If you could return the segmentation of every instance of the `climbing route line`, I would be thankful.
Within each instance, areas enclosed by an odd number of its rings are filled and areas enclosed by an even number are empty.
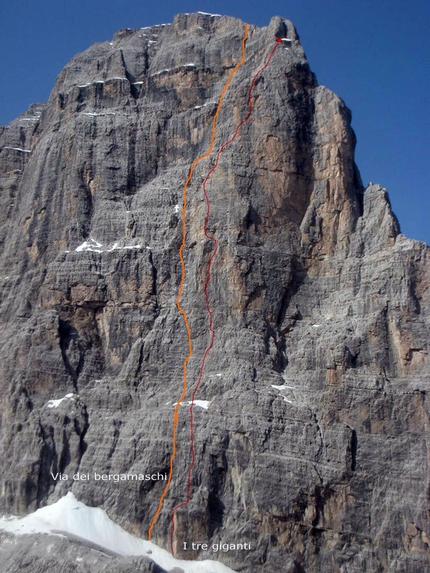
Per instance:
[[[186,217],[187,207],[187,190],[193,176],[194,170],[197,164],[204,159],[210,156],[212,152],[215,138],[215,131],[217,119],[222,106],[224,97],[230,83],[234,76],[245,61],[245,44],[248,37],[249,24],[246,24],[242,42],[242,57],[240,61],[231,72],[222,90],[216,112],[212,120],[211,137],[209,149],[206,153],[194,160],[190,168],[188,177],[183,188],[183,207],[181,212],[182,218],[182,240],[179,251],[179,255],[181,264],[181,278],[176,303],[177,308],[182,315],[186,327],[187,333],[188,354],[183,362],[183,391],[175,406],[173,418],[173,427],[172,450],[170,458],[168,479],[159,501],[158,507],[148,530],[148,540],[151,540],[151,534],[161,511],[163,503],[171,484],[173,473],[173,466],[177,448],[177,427],[179,419],[179,408],[187,393],[187,365],[193,354],[193,349],[191,339],[191,328],[185,311],[180,304],[182,297],[185,278],[185,263],[183,252],[186,242],[187,234],[186,229],[187,221]]]
[[[230,144],[235,140],[241,127],[249,120],[253,111],[252,94],[258,77],[269,65],[278,47],[282,40],[278,39],[268,58],[264,66],[259,69],[253,77],[248,92],[247,100],[249,108],[248,113],[244,119],[238,124],[231,138],[222,145],[218,150],[214,164],[208,173],[203,183],[203,191],[207,209],[204,224],[204,235],[213,243],[213,249],[207,265],[207,272],[204,290],[207,311],[209,318],[210,339],[201,361],[200,369],[197,383],[192,394],[190,406],[190,438],[191,462],[188,470],[187,479],[186,500],[172,509],[170,544],[172,554],[174,554],[174,547],[175,515],[178,510],[190,503],[191,477],[195,462],[194,416],[193,411],[195,404],[195,399],[201,383],[203,375],[207,357],[214,345],[215,332],[213,326],[213,314],[211,309],[208,290],[211,277],[211,268],[218,249],[218,240],[209,234],[207,228],[211,212],[211,206],[207,190],[207,184],[210,178],[218,166],[219,160],[222,153],[226,148]]]

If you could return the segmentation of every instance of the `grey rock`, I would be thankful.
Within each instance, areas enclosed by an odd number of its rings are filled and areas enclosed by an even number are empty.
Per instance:
[[[184,541],[251,544],[250,552],[194,553],[193,558],[214,558],[237,570],[256,573],[282,570],[339,573],[365,571],[417,573],[430,568],[428,508],[428,420],[430,300],[429,246],[403,237],[384,188],[371,184],[365,189],[354,161],[355,140],[349,111],[340,98],[316,82],[291,21],[275,17],[267,28],[250,27],[246,62],[231,82],[217,124],[215,149],[230,138],[238,121],[248,113],[246,98],[251,78],[266,60],[278,35],[293,39],[289,51],[281,46],[255,86],[253,115],[223,155],[207,187],[211,201],[210,233],[216,235],[220,246],[214,262],[209,296],[214,315],[215,345],[209,355],[198,399],[211,401],[208,409],[194,408],[197,464],[192,476],[190,504],[176,513],[175,542],[178,557],[191,557],[181,549]],[[186,331],[175,305],[179,285],[182,191],[192,160],[208,150],[211,122],[223,84],[239,59],[244,24],[235,18],[182,13],[170,25],[118,32],[111,43],[98,44],[72,59],[59,76],[47,104],[23,115],[0,133],[1,214],[0,317],[1,444],[1,511],[24,514],[58,499],[71,489],[82,502],[108,510],[110,517],[133,534],[145,536],[159,501],[164,482],[95,483],[53,481],[51,472],[75,473],[166,472],[170,463],[173,405],[182,392],[182,363],[187,353]],[[199,162],[188,190],[186,278],[182,302],[192,328],[193,356],[189,363],[189,401],[208,340],[208,321],[203,290],[211,247],[201,231],[205,215],[202,184],[214,157]],[[154,542],[168,549],[172,508],[184,501],[189,455],[189,408],[182,407],[178,429],[178,450],[172,484],[153,534]],[[50,409],[46,403],[71,393],[75,396]]]
[[[163,569],[145,557],[128,557],[113,555],[99,547],[81,543],[76,544],[67,539],[49,535],[34,535],[16,536],[0,532],[0,556],[2,572],[6,573],[55,573],[59,571],[66,573],[120,573],[167,573]]]

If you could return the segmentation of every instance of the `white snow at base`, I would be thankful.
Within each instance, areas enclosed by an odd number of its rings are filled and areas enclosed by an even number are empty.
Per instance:
[[[48,401],[46,405],[49,408],[56,408],[65,400],[74,400],[76,394],[70,393],[61,398],[62,399],[52,400]]]
[[[89,507],[78,501],[70,491],[66,496],[54,503],[22,518],[14,517],[0,517],[0,529],[7,531],[16,535],[35,534],[47,534],[56,535],[68,533],[79,537],[83,540],[97,544],[101,547],[121,555],[142,555],[146,556],[168,571],[176,567],[181,569],[186,573],[236,573],[231,569],[217,561],[210,560],[198,561],[188,561],[176,559],[167,551],[160,548],[152,542],[138,538],[128,533],[110,519],[103,509]]]

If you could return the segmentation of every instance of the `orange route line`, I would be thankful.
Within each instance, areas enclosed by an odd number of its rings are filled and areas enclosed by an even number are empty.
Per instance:
[[[215,339],[215,332],[213,326],[213,314],[210,305],[208,288],[211,278],[211,272],[212,264],[218,250],[218,240],[214,237],[208,234],[207,228],[211,212],[211,206],[207,190],[207,183],[218,166],[221,155],[225,148],[231,144],[236,138],[242,125],[249,121],[253,111],[252,94],[258,77],[269,65],[279,45],[283,40],[277,39],[276,43],[269,55],[264,66],[259,69],[253,77],[248,92],[247,100],[249,108],[248,113],[245,118],[240,121],[235,130],[233,136],[220,147],[216,155],[215,163],[208,173],[203,183],[203,191],[207,209],[204,225],[204,231],[205,235],[213,244],[213,250],[208,262],[207,269],[207,273],[204,290],[209,321],[210,339],[202,359],[197,383],[192,395],[190,407],[190,428],[191,462],[187,475],[187,479],[186,500],[173,508],[171,520],[171,524],[170,545],[172,554],[174,555],[175,514],[181,508],[189,504],[191,499],[191,476],[195,463],[194,424],[194,419],[193,410],[195,403],[195,398],[199,389],[203,376],[207,357],[213,347]]]
[[[210,156],[213,150],[216,122],[223,103],[223,99],[230,83],[233,77],[245,61],[245,43],[248,37],[249,24],[246,24],[244,34],[242,41],[242,58],[232,71],[227,80],[221,93],[218,106],[212,122],[211,137],[209,149],[206,153],[194,160],[190,168],[188,177],[184,185],[183,192],[182,225],[182,242],[179,251],[179,255],[181,263],[181,279],[178,294],[176,300],[176,305],[178,310],[182,314],[187,331],[188,354],[183,363],[183,391],[175,406],[173,421],[173,441],[172,452],[170,458],[170,467],[168,479],[159,501],[158,507],[148,530],[148,540],[151,540],[151,534],[161,511],[163,503],[171,484],[173,473],[173,463],[176,455],[177,447],[177,428],[179,417],[179,407],[185,398],[187,391],[187,365],[193,353],[193,349],[191,339],[191,328],[187,318],[187,314],[180,304],[183,292],[183,288],[185,280],[185,261],[183,255],[187,235],[186,230],[187,189],[193,176],[194,170],[197,164],[204,159]]]

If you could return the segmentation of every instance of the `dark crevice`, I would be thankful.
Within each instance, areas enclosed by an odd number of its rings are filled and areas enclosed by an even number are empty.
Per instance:
[[[134,376],[134,385],[136,388],[139,384],[139,379],[138,377],[141,372],[144,359],[144,347],[145,345],[143,339],[142,341],[140,347],[138,363]]]
[[[76,393],[78,393],[78,381],[86,366],[87,358],[91,361],[94,361],[94,349],[97,354],[101,346],[100,338],[97,333],[94,337],[81,337],[77,329],[70,321],[59,318],[58,326],[59,342],[62,358],[65,370],[72,380],[73,387]],[[86,318],[90,318],[94,322],[94,312],[101,306],[98,302],[96,307],[93,303],[84,303],[81,308],[90,311]]]
[[[79,177],[81,182],[76,192],[77,202],[77,217],[80,222],[80,229],[79,229],[81,237],[85,239],[89,237],[91,228],[91,224],[94,211],[93,197],[91,191],[90,184],[93,178],[91,165],[93,150],[91,145],[88,161],[88,166],[86,161],[79,170]],[[96,139],[96,133],[94,133],[92,138]]]
[[[220,467],[219,461],[219,456],[211,456],[211,481],[208,498],[207,506],[209,517],[208,529],[209,539],[213,536],[216,531],[222,528],[224,518],[225,506],[220,497],[225,481],[226,469],[226,461],[224,458]]]
[[[63,431],[63,445],[62,450],[60,456],[58,468],[60,473],[64,473],[65,469],[69,464],[71,460],[69,441],[66,430],[64,426]],[[65,426],[70,422],[68,418],[65,421]]]
[[[125,191],[125,196],[135,195],[137,188],[136,161],[136,140],[137,134],[134,129],[130,134],[129,139],[128,154],[127,177],[127,187]]]
[[[66,371],[72,379],[73,386],[76,392],[78,390],[77,385],[79,373],[82,371],[83,363],[83,357],[80,357],[76,371],[73,367],[68,356],[67,352],[72,341],[78,339],[79,337],[77,330],[71,326],[68,322],[59,319],[59,324],[58,331],[60,338],[60,347],[63,361]]]
[[[151,265],[152,284],[151,293],[155,300],[154,309],[155,312],[159,311],[158,310],[158,306],[157,285],[157,281],[158,271],[155,265],[153,260],[153,256],[151,251],[149,251],[149,261]]]
[[[58,464],[58,458],[55,445],[54,434],[54,429],[50,425],[46,430],[43,426],[39,419],[39,434],[42,442],[39,455],[38,466],[37,485],[30,487],[27,493],[27,506],[35,500],[38,508],[48,494],[52,484],[52,478],[50,474],[51,471],[55,472]],[[33,483],[30,476],[27,479],[27,483]]]
[[[108,455],[108,459],[111,459],[116,449],[118,442],[120,433],[120,429],[122,422],[119,420],[114,420],[114,428],[112,444],[109,451]]]
[[[292,260],[292,277],[289,285],[282,295],[280,306],[276,319],[276,325],[279,329],[283,324],[292,299],[297,293],[307,277],[307,272],[303,264],[297,258],[293,257]],[[292,319],[297,320],[301,318],[300,314],[296,310],[291,317]]]
[[[323,452],[324,446],[324,442],[322,430],[319,421],[315,412],[315,411],[310,408],[309,409],[309,410],[316,426],[319,438],[320,438],[320,443],[318,447],[318,450],[315,455],[315,460],[318,464],[320,462]]]
[[[357,433],[355,429],[352,429],[351,436],[350,446],[351,454],[351,470],[354,471],[356,470],[357,448],[358,446]]]
[[[79,436],[79,444],[78,463],[78,467],[79,467],[83,456],[87,450],[88,446],[87,442],[85,441],[85,437],[87,433],[90,426],[89,417],[85,404],[82,409],[83,422],[83,426],[81,427],[78,418],[75,419],[75,431]]]

